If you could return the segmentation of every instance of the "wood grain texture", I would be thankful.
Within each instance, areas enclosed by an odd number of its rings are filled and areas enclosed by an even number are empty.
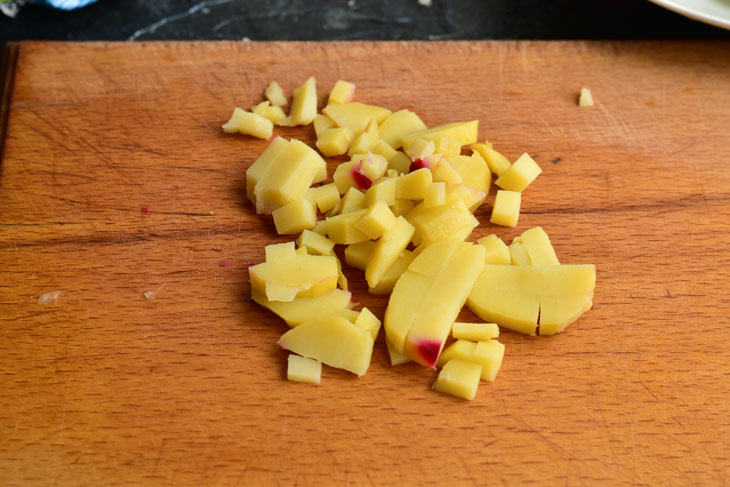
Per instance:
[[[452,43],[282,43],[20,44],[0,181],[0,485],[466,485],[505,484],[574,485],[726,485],[730,479],[730,352],[727,345],[730,265],[730,42],[460,42]],[[268,142],[221,134],[220,127],[235,106],[252,107],[269,81],[278,80],[288,93],[309,75],[316,75],[322,99],[338,77],[358,83],[357,100],[417,111],[429,125],[479,117],[481,133],[512,159],[527,150],[545,171],[525,193],[519,228],[503,229],[488,224],[490,203],[481,208],[475,238],[494,232],[506,240],[537,224],[548,230],[562,263],[597,263],[598,280],[594,308],[559,336],[530,338],[504,330],[506,357],[497,381],[482,385],[473,403],[430,392],[434,373],[414,364],[390,368],[381,336],[368,374],[361,379],[327,367],[320,387],[285,381],[286,354],[274,345],[286,325],[250,301],[247,267],[264,259],[263,244],[279,240],[269,219],[257,216],[244,198],[244,172]],[[387,301],[366,294],[361,271],[348,271],[357,299],[382,315]],[[591,88],[597,105],[578,109],[575,99],[582,85]],[[276,129],[281,134],[314,142],[310,128]],[[58,304],[38,305],[39,294],[62,289]],[[157,291],[154,301],[142,297],[147,290]]]

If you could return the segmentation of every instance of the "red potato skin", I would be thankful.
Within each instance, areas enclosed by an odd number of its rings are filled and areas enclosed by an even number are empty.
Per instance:
[[[373,181],[371,179],[361,172],[360,167],[361,169],[361,164],[352,169],[352,177],[359,189],[365,190],[369,189],[372,185]]]

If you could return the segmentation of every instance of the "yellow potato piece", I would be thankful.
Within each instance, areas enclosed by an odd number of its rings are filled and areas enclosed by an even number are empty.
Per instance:
[[[274,223],[278,234],[282,235],[289,234],[296,234],[300,233],[304,230],[314,228],[316,221],[316,212],[312,203],[305,198],[301,198],[278,208],[272,212]]]
[[[362,242],[351,244],[346,247],[344,254],[346,263],[350,266],[364,271],[371,254],[377,242],[371,240],[367,240]]]
[[[473,323],[455,322],[452,327],[452,336],[457,339],[461,339],[475,341],[483,341],[499,337],[499,329],[497,323]]]
[[[304,84],[294,90],[293,98],[290,110],[289,116],[292,125],[307,125],[313,122],[317,114],[317,102],[316,81],[314,77],[309,77]]]
[[[518,224],[521,202],[521,193],[517,192],[502,190],[498,190],[496,195],[490,220],[491,223],[509,227],[514,227]]]
[[[491,143],[487,142],[483,143],[471,144],[471,149],[475,152],[479,153],[488,165],[491,172],[498,176],[505,172],[511,165],[508,159],[496,150],[494,150]]]
[[[432,285],[424,299],[424,305],[419,309],[418,314],[409,330],[404,350],[404,354],[413,360],[428,367],[434,367],[454,322],[465,302],[484,265],[484,259],[485,249],[480,245],[466,244],[460,249],[458,245],[455,250],[454,255],[446,266],[433,281]]]
[[[318,318],[324,315],[346,316],[352,302],[352,296],[350,292],[339,289],[335,289],[315,297],[298,297],[291,302],[273,301],[268,300],[265,295],[256,289],[252,289],[252,299],[260,305],[270,310],[280,317],[291,327],[295,327],[303,322]]]
[[[378,123],[382,123],[392,112],[385,108],[373,105],[368,105],[357,102],[351,102],[339,104],[329,104],[322,110],[324,114],[333,120],[340,127],[348,127],[355,137],[365,130],[370,120],[375,119]]]
[[[271,105],[280,107],[286,105],[287,101],[283,91],[280,85],[276,81],[272,81],[268,86],[265,91],[265,95]]]
[[[481,238],[477,241],[480,245],[484,246],[486,251],[485,258],[485,264],[510,265],[511,261],[509,249],[505,243],[500,238],[493,234]]]
[[[382,235],[377,241],[365,269],[365,277],[369,287],[376,287],[389,267],[393,265],[400,255],[406,248],[409,243],[414,231],[413,226],[403,217],[398,217],[395,221],[393,227]]]
[[[293,139],[287,143],[278,141],[283,140],[278,138],[272,142],[270,154],[268,148],[262,155],[247,171],[247,180],[251,177],[252,181],[247,181],[247,188],[253,184],[253,194],[256,207],[258,213],[270,214],[274,210],[293,201],[304,197],[311,185],[326,175],[326,163],[317,152],[300,141]],[[261,166],[257,166],[262,159]]]
[[[339,212],[341,214],[362,210],[367,210],[365,203],[365,194],[353,187],[350,187],[341,200],[341,206]]]
[[[338,80],[335,84],[330,93],[328,100],[328,104],[340,104],[349,102],[353,99],[356,87],[355,84],[342,80]]]
[[[396,260],[381,277],[377,285],[373,287],[369,287],[370,294],[377,295],[390,294],[398,280],[416,256],[412,251],[404,250]]]
[[[433,387],[434,390],[468,400],[473,400],[477,391],[481,374],[482,367],[474,363],[458,359],[453,359],[446,363],[441,370]]]
[[[532,265],[529,257],[521,242],[515,240],[509,247],[510,256],[510,260],[512,265]]]
[[[466,122],[455,122],[428,129],[417,131],[401,136],[400,141],[403,146],[407,149],[414,141],[420,138],[429,140],[433,140],[440,136],[443,136],[457,141],[462,145],[468,145],[476,142],[478,133],[478,119]]]
[[[381,326],[381,322],[368,308],[364,307],[359,313],[354,323],[355,325],[370,333],[374,341],[376,338]]]
[[[542,171],[538,164],[525,152],[510,168],[503,172],[495,182],[495,184],[506,190],[518,192],[524,191],[537,177]]]
[[[269,261],[249,267],[249,271],[252,287],[265,295],[271,301],[293,301],[296,296],[310,296],[315,297],[325,293],[335,288],[338,276],[336,258],[331,256],[324,256],[298,255]]]
[[[369,240],[369,237],[355,228],[355,223],[365,214],[365,210],[360,210],[326,218],[327,231],[329,238],[337,244],[351,244]]]
[[[349,129],[344,127],[334,127],[322,131],[319,135],[315,144],[322,154],[327,157],[330,157],[343,154],[347,152],[353,138]]]
[[[416,113],[404,109],[391,114],[379,126],[381,139],[395,149],[398,149],[401,145],[400,139],[403,135],[427,129],[425,125]]]
[[[561,265],[556,255],[553,247],[546,232],[540,226],[529,229],[519,236],[514,239],[521,243],[523,248],[527,254],[531,264],[536,265],[542,264],[547,265]]]
[[[325,115],[319,114],[314,117],[313,124],[317,137],[319,138],[322,133],[328,129],[336,127],[336,125],[334,121]]]
[[[273,123],[259,114],[246,111],[240,108],[236,107],[229,121],[222,126],[225,133],[239,133],[253,136],[258,138],[265,139],[271,137],[273,130]]]
[[[296,355],[290,354],[288,358],[287,375],[287,379],[291,381],[310,383],[320,384],[321,380],[321,373],[322,367],[319,361]]]
[[[332,367],[340,368],[361,376],[365,374],[370,364],[373,347],[373,339],[371,333],[361,328],[343,317],[335,316],[328,316],[314,320],[305,322],[287,332],[279,339],[278,343],[281,347],[297,354],[317,360]]]
[[[526,334],[535,336],[540,316],[540,334],[549,335],[561,331],[592,306],[592,298],[595,285],[595,265],[540,265],[520,266],[486,265],[471,291],[467,304],[472,311],[483,319]]]
[[[324,236],[309,230],[304,229],[296,243],[301,247],[305,247],[308,254],[332,255],[335,243]]]
[[[355,224],[355,228],[365,234],[371,239],[378,239],[386,232],[393,228],[396,223],[396,217],[384,201],[377,201],[369,207],[363,216]]]

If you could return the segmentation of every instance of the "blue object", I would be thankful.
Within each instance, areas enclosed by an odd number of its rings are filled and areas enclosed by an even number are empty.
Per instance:
[[[22,7],[26,4],[38,4],[64,10],[72,10],[86,6],[97,1],[98,0],[0,0],[0,13],[4,14],[12,18],[16,16],[21,7]]]
[[[83,7],[92,3],[96,2],[98,0],[44,0],[46,1],[39,2],[50,6],[56,8],[66,10],[71,10]]]

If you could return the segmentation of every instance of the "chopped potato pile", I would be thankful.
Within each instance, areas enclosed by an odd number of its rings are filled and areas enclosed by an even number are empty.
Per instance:
[[[433,389],[467,399],[474,399],[480,381],[494,381],[503,361],[505,347],[497,340],[500,326],[531,335],[557,334],[591,307],[595,280],[594,265],[561,265],[543,228],[530,228],[507,245],[494,234],[472,243],[466,240],[480,223],[473,213],[485,202],[494,176],[498,189],[489,222],[511,228],[518,225],[522,194],[543,171],[527,152],[512,163],[488,142],[479,142],[478,120],[457,121],[430,128],[413,112],[354,102],[355,84],[340,80],[332,88],[327,105],[318,113],[316,81],[312,76],[294,91],[288,115],[282,110],[288,100],[276,81],[265,88],[266,99],[248,112],[237,107],[223,131],[271,138],[274,126],[313,125],[317,138],[314,148],[299,140],[276,137],[246,172],[247,196],[259,214],[271,214],[277,233],[297,236],[296,241],[266,246],[266,261],[249,268],[253,300],[280,316],[290,328],[277,343],[297,355],[289,356],[288,379],[319,384],[322,363],[362,376],[367,372],[382,320],[365,307],[355,312],[342,264],[333,249],[343,244],[345,264],[363,272],[370,294],[391,296],[382,322],[392,366],[412,361],[431,368],[441,368]],[[485,323],[464,323],[455,321],[465,304]],[[329,180],[325,157],[344,156],[349,159],[339,164]]]

